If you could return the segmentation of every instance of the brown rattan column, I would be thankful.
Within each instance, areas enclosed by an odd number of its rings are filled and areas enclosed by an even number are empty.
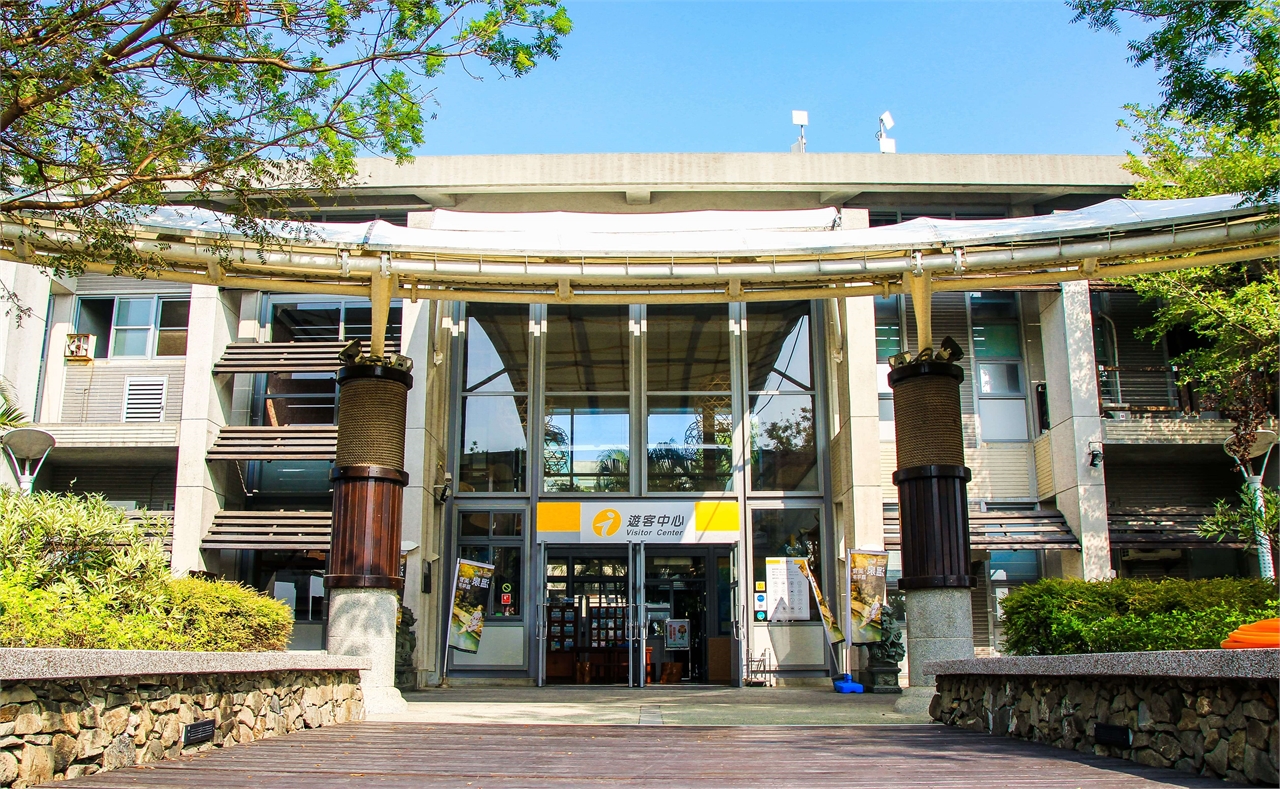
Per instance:
[[[328,594],[327,649],[332,654],[360,656],[369,660],[370,668],[360,673],[365,713],[398,713],[408,708],[394,683],[396,627],[403,581],[400,569],[401,524],[403,491],[409,479],[404,467],[407,394],[413,383],[409,370],[390,365],[389,360],[408,361],[397,357],[361,357],[347,363],[339,372],[338,438],[335,467],[331,475],[333,486],[333,521],[326,584]]]
[[[892,478],[898,489],[902,566],[899,588],[905,591],[911,693],[899,703],[925,705],[933,695],[934,676],[926,668],[931,661],[973,657],[972,612],[969,588],[977,583],[971,574],[967,487],[972,474],[965,465],[960,395],[964,374],[957,364],[924,353],[921,360],[896,366],[887,377],[894,396],[897,469]]]
[[[413,383],[410,372],[379,364],[357,363],[344,366],[339,373],[339,420],[336,461],[333,473],[333,523],[326,584],[328,588],[380,588],[400,590],[404,587],[399,565],[403,490],[410,478],[403,469],[407,394]]]

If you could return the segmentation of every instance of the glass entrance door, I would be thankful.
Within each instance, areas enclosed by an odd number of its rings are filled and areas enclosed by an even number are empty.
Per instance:
[[[545,617],[546,635],[543,641],[543,681],[547,684],[628,684],[631,662],[628,626],[632,597],[630,590],[631,564],[628,553],[619,550],[571,551],[548,548],[545,564]]]
[[[651,656],[647,668],[649,682],[662,684],[703,683],[709,682],[707,668],[708,622],[707,557],[705,552],[693,555],[651,555],[647,556],[644,599],[648,622],[645,637],[646,652]]]

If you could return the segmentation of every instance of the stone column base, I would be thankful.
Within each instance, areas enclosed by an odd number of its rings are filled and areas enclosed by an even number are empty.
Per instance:
[[[327,649],[330,654],[350,655],[368,657],[372,664],[371,668],[360,672],[366,714],[397,714],[407,711],[407,704],[394,684],[394,670],[397,614],[399,607],[399,598],[395,591],[383,589],[339,588],[330,590]]]
[[[930,588],[906,590],[907,649],[908,653],[909,687],[926,689],[932,697],[936,678],[923,669],[927,663],[940,660],[973,658],[974,654],[972,631],[972,616],[970,590],[966,588]]]

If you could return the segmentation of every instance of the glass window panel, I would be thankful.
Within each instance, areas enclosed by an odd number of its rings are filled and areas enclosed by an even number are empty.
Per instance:
[[[80,298],[76,324],[76,333],[94,335],[96,340],[93,354],[95,358],[106,358],[109,350],[111,324],[115,303],[114,298]]]
[[[650,391],[729,391],[731,382],[730,365],[730,335],[727,305],[696,305],[662,306],[648,306],[646,321],[648,372],[647,386]]]
[[[878,401],[878,410],[880,422],[890,422],[894,421],[894,402],[892,398],[882,397]]]
[[[464,348],[466,391],[494,391],[523,392],[528,390],[529,347],[529,309],[527,305],[498,305],[477,303],[468,305],[466,340]]]
[[[371,336],[372,311],[367,300],[354,300],[345,303],[345,312],[343,320],[343,340],[358,339],[368,341]],[[387,350],[398,350],[401,344],[402,315],[403,311],[398,299],[389,306],[385,341]]]
[[[518,492],[526,490],[527,441],[526,436],[528,397],[470,396],[463,399],[462,429],[462,446],[459,475],[459,492]]]
[[[546,397],[543,460],[544,489],[550,491],[621,492],[629,490],[629,426],[628,397],[596,397],[559,395]]]
[[[262,424],[273,426],[297,424],[336,424],[336,379],[333,373],[274,373],[267,376]]]
[[[729,395],[717,396],[650,396],[647,424],[648,490],[655,492],[686,491],[732,491],[732,410]]]
[[[112,355],[124,357],[147,357],[151,329],[145,328],[137,329],[116,329],[112,349]]]
[[[572,307],[552,306],[548,308],[548,328],[545,341],[545,387],[547,391],[627,391],[629,387],[630,334],[627,307],[594,306]]]
[[[486,511],[477,512],[473,511],[463,511],[459,517],[459,537],[473,537],[488,538],[490,533],[489,526],[490,514]]]
[[[974,322],[994,320],[1016,321],[1017,315],[1016,294],[1007,292],[981,292],[971,294],[970,305],[971,314]]]
[[[522,513],[516,512],[494,512],[492,516],[493,520],[493,536],[497,537],[502,536],[520,536],[522,531]]]
[[[115,326],[120,327],[150,327],[152,323],[152,311],[154,304],[154,300],[150,298],[121,298],[116,300]]]
[[[1008,399],[984,398],[979,400],[978,408],[981,427],[981,436],[983,441],[1024,441],[1028,439],[1026,419],[1026,402],[1022,399]]]
[[[161,357],[180,356],[186,356],[188,331],[184,329],[161,329],[158,333],[156,355]]]
[[[465,560],[489,564],[491,555],[491,547],[488,545],[459,545],[459,557]]]
[[[990,558],[990,580],[995,581],[1034,581],[1039,579],[1040,575],[1038,555],[1039,551],[1029,550],[1020,551],[991,551]]]
[[[517,546],[494,546],[493,551],[495,570],[491,596],[492,604],[492,616],[497,617],[516,617],[520,616],[521,600],[521,574],[522,570],[521,549]]]
[[[812,388],[808,302],[788,302],[748,306],[747,345],[749,385],[750,390],[807,390]]]
[[[899,298],[895,296],[887,297],[873,297],[874,305],[876,350],[878,360],[884,360],[902,351],[901,317]]]
[[[750,396],[751,418],[751,463],[752,485],[753,490],[793,491],[800,490],[814,491],[818,490],[813,395],[769,395]]]
[[[189,323],[190,301],[186,299],[162,299],[160,303],[159,328],[164,329],[186,329]]]
[[[1021,358],[1017,323],[994,323],[980,324],[975,322],[973,327],[974,355],[978,358]]]
[[[1022,394],[1023,390],[1020,376],[1020,366],[1015,363],[1000,364],[994,363],[982,363],[978,365],[979,388],[980,394]]]
[[[329,476],[332,464],[328,461],[265,461],[260,464],[259,481],[259,493],[294,494],[323,494],[329,492],[331,488]]]
[[[336,341],[340,340],[341,314],[341,302],[277,302],[272,305],[272,341],[277,342],[305,342]]]
[[[766,558],[771,557],[805,558],[820,587],[822,578],[820,512],[817,508],[787,508],[783,509],[752,509],[751,514],[753,549],[753,567],[754,581],[766,582]],[[817,606],[810,600],[810,619],[817,621],[820,615]]]

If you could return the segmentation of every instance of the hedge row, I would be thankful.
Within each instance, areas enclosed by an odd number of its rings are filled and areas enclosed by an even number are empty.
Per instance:
[[[235,583],[194,578],[172,579],[162,540],[169,524],[155,518],[133,521],[99,497],[46,493],[24,496],[9,489],[0,489],[0,647],[46,647],[207,651],[283,651],[291,635],[293,616],[288,606]]]
[[[1275,584],[1257,579],[1224,579],[1178,580],[1117,579],[1109,581],[1047,579],[1012,590],[1002,603],[1005,653],[1016,655],[1036,655],[1217,648],[1231,631],[1243,624],[1277,616],[1279,605]]]

